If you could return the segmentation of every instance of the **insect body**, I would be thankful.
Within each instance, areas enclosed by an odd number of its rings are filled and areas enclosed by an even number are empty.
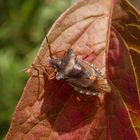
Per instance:
[[[87,62],[84,61],[77,58],[72,49],[69,48],[63,58],[57,58],[51,57],[50,61],[49,61],[51,65],[56,71],[56,79],[59,80],[63,79],[64,80],[73,87],[74,87],[74,89],[80,93],[88,95],[98,95],[101,93],[111,92],[110,91],[110,87],[108,84],[107,79],[102,76],[101,72],[100,72],[92,66]]]

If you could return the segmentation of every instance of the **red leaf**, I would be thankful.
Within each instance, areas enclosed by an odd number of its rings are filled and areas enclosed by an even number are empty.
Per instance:
[[[42,139],[40,140],[47,139],[55,140],[59,139],[63,140],[87,140],[91,139],[96,140],[124,140],[126,139],[137,140],[139,135],[138,131],[139,127],[135,126],[140,122],[139,112],[140,106],[137,85],[137,79],[133,65],[134,61],[131,60],[129,49],[130,45],[134,44],[132,37],[136,36],[134,32],[128,35],[131,40],[125,38],[126,35],[124,31],[127,29],[123,24],[131,19],[136,18],[129,15],[129,8],[139,18],[139,14],[124,0],[99,0],[96,1],[92,0],[80,0],[69,9],[55,22],[48,35],[49,41],[51,45],[51,50],[56,57],[63,57],[66,50],[71,47],[79,59],[92,63],[101,70],[103,74],[107,76],[110,85],[112,89],[111,93],[106,93],[102,99],[101,103],[101,96],[92,96],[82,95],[76,91],[64,81],[51,80],[47,80],[47,76],[44,73],[44,69],[39,66],[44,65],[51,74],[52,68],[47,67],[49,58],[48,45],[45,38],[40,51],[33,64],[34,66],[29,69],[31,75],[15,111],[9,131],[5,139],[8,140],[18,140],[23,139],[27,140]],[[134,23],[139,26],[139,23]],[[113,13],[113,19],[112,16],[112,11]]]

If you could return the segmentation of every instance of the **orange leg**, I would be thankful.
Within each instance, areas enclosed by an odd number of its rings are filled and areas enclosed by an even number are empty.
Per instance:
[[[59,50],[61,51],[57,51],[53,53],[53,55],[61,52],[66,52],[66,50]]]
[[[41,68],[45,74],[46,74],[49,80],[51,80],[55,78],[55,73],[56,73],[56,70],[54,70],[50,75],[46,70],[44,67],[42,67],[41,65],[34,65],[34,64],[32,64],[32,67],[35,68],[38,71],[40,70],[38,68]],[[37,67],[39,67],[37,68]]]
[[[51,80],[55,78],[55,73],[57,72],[56,68],[48,77],[49,80]]]
[[[49,80],[51,80],[55,78],[55,74],[56,70],[54,70],[50,75],[48,72],[46,67],[42,64],[40,59],[38,55],[37,57],[39,61],[39,64],[41,65],[38,65],[43,71],[47,76]],[[49,67],[53,67],[51,66],[46,66]]]
[[[91,76],[88,78],[94,81],[96,80],[96,76]]]

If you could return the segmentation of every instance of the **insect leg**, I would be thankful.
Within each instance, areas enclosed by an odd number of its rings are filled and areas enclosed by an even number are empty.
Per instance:
[[[50,75],[48,72],[46,66],[45,67],[41,62],[40,58],[39,57],[38,55],[37,57],[39,61],[39,64],[41,65],[36,65],[34,66],[40,67],[47,76],[48,79],[51,80],[55,78],[55,75],[53,75],[57,72],[56,71],[55,69]],[[48,67],[53,67],[51,66],[47,66]]]
[[[55,55],[55,54],[63,52],[66,53],[66,52],[65,48],[64,50],[56,51],[52,54]]]
[[[40,71],[38,67],[33,64],[32,63],[32,67],[36,70],[37,74],[33,74],[32,77],[37,77],[38,79],[38,99],[40,100],[42,96],[44,93],[43,89],[42,91],[41,88],[42,81],[41,83],[42,77],[40,74]]]
[[[95,81],[97,77],[95,76],[90,76],[89,79]]]

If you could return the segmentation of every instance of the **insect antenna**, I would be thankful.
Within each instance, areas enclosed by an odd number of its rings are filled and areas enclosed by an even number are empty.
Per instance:
[[[53,55],[51,51],[51,46],[48,39],[45,27],[44,30],[45,36],[48,46],[48,48],[51,60],[53,57]]]

